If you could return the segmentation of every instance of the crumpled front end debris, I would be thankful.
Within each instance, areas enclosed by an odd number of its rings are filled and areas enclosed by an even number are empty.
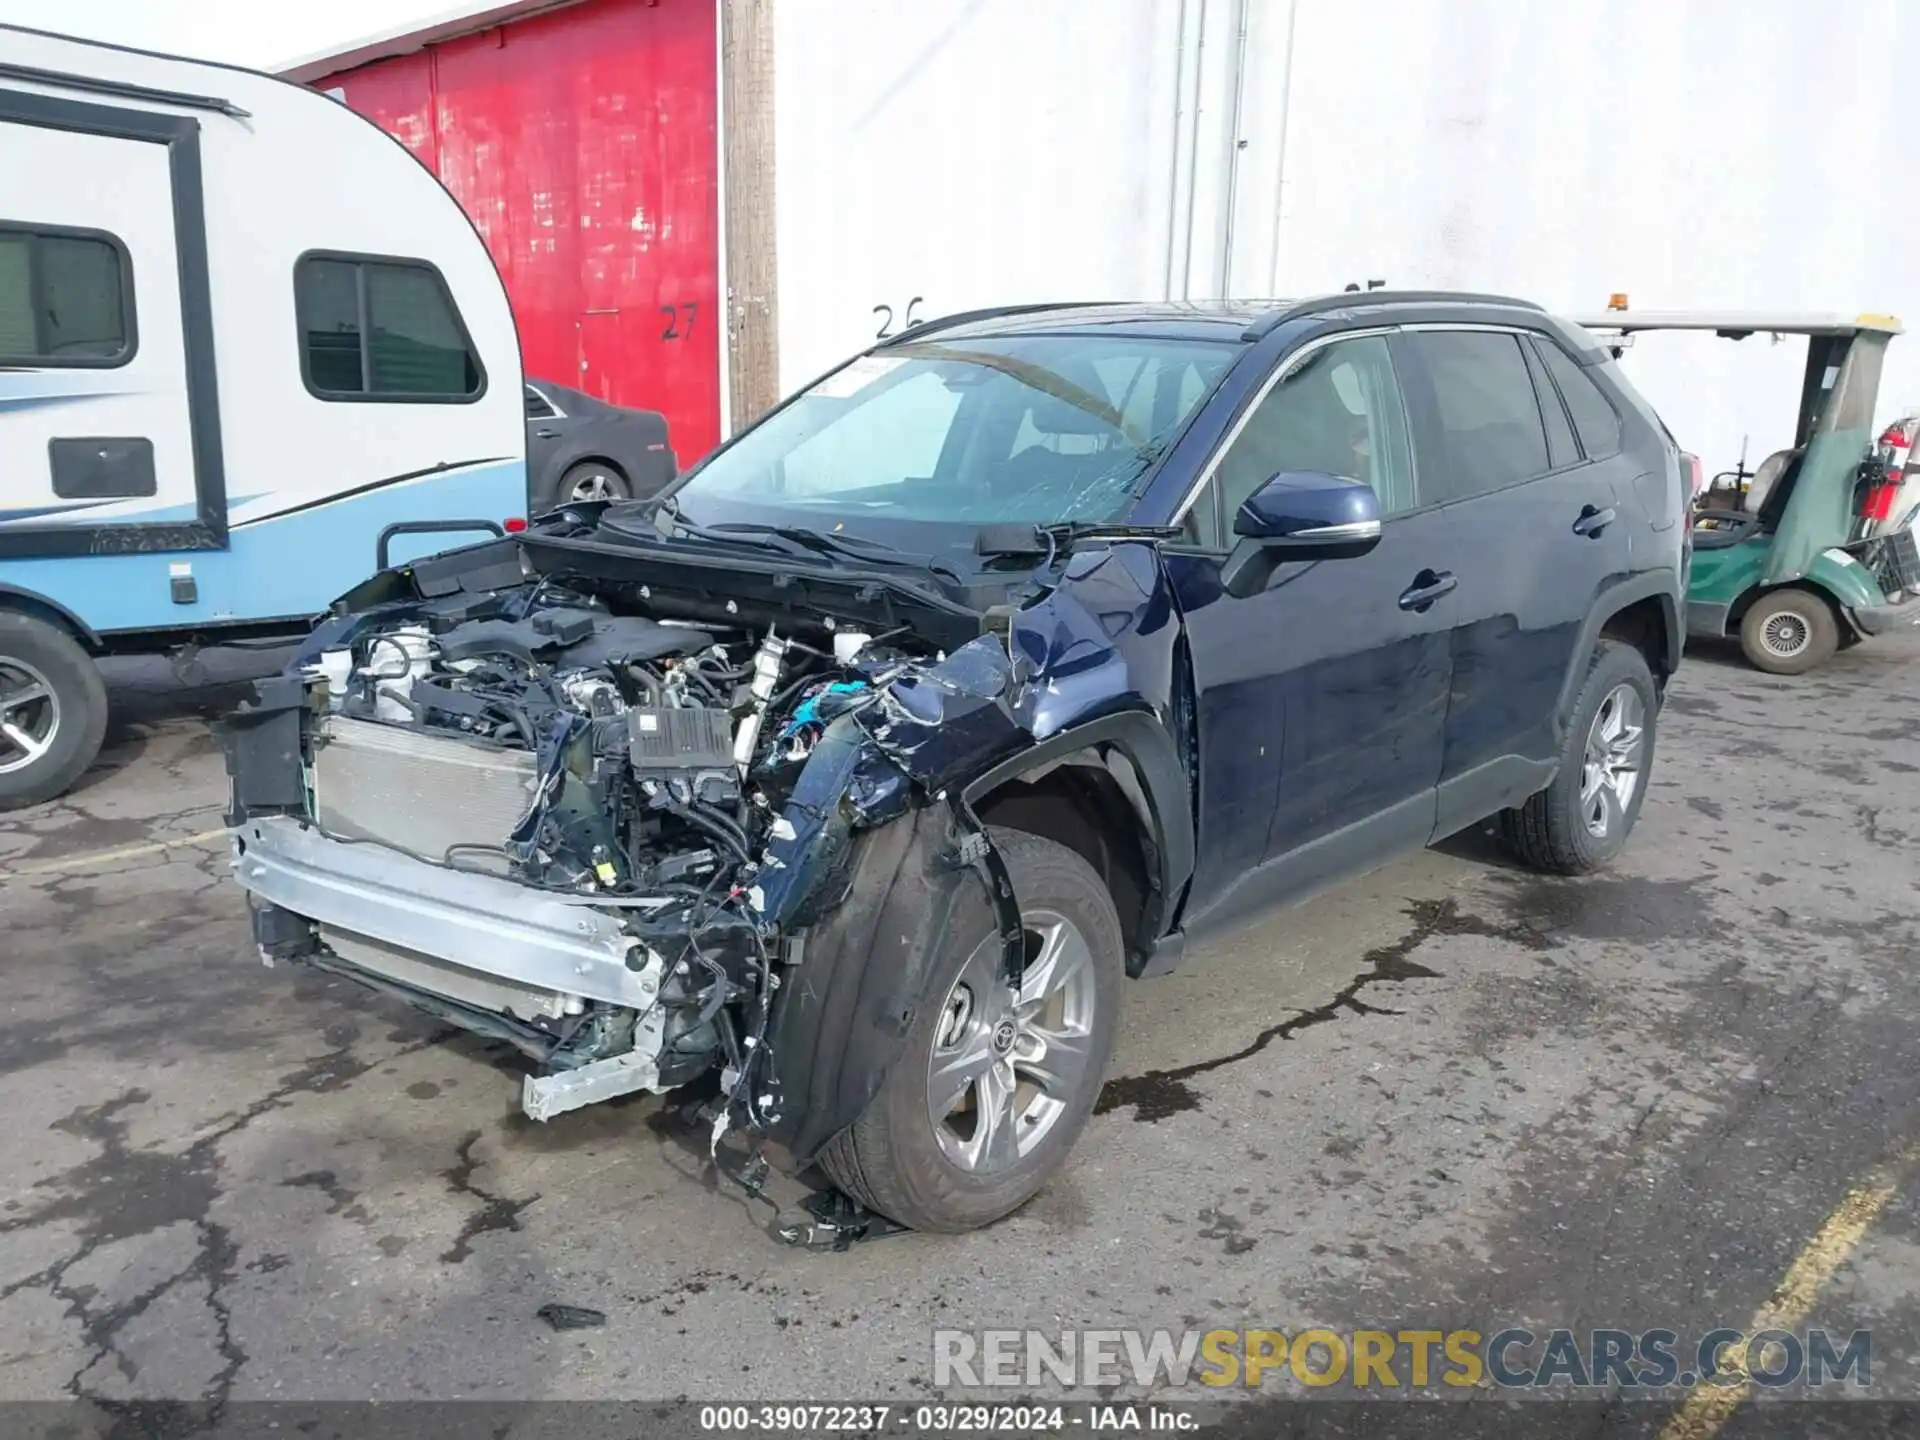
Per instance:
[[[1168,725],[1177,619],[1153,548],[1123,543],[1066,559],[1063,572],[978,615],[975,638],[941,649],[954,624],[875,626],[867,590],[837,615],[830,600],[805,606],[740,605],[555,569],[505,585],[501,546],[414,567],[410,586],[383,576],[368,605],[324,623],[284,675],[269,681],[220,730],[231,777],[236,876],[249,894],[263,958],[326,968],[521,1050],[535,1062],[522,1102],[535,1119],[635,1090],[663,1091],[718,1073],[717,1132],[736,1125],[781,1140],[803,1160],[851,1101],[818,1102],[820,1064],[891,1064],[886,1038],[852,1032],[901,1025],[875,1017],[823,1042],[809,947],[842,906],[874,903],[865,837],[909,821],[882,851],[912,849],[980,872],[996,901],[1012,966],[1021,940],[1013,886],[974,810],[980,778],[1086,723],[1125,714]]]

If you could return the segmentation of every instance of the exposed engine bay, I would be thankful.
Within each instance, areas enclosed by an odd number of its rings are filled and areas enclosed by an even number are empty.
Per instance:
[[[788,815],[802,771],[836,719],[899,709],[894,684],[946,659],[899,626],[879,636],[821,616],[805,633],[617,612],[593,592],[545,579],[502,590],[464,591],[325,628],[293,673],[267,685],[226,734],[241,829],[237,866],[253,897],[263,954],[331,968],[478,1032],[510,1041],[548,1072],[527,1077],[522,1104],[537,1119],[637,1089],[663,1091],[717,1070],[731,1114],[757,1125],[777,1103],[778,1085],[761,1070],[773,997],[790,941],[773,924],[771,889],[790,899],[797,880],[777,853],[820,808]],[[603,952],[566,970],[558,936],[512,949],[490,930],[543,910]],[[322,867],[371,866],[320,896],[287,884],[283,869],[312,880]],[[896,771],[857,803],[904,809],[907,777]],[[298,793],[274,794],[270,757],[298,750]],[[477,914],[491,932],[453,939]],[[359,903],[379,886],[383,904]]]
[[[1103,726],[1159,724],[1124,688],[1140,676],[1163,680],[1175,630],[1153,549],[1127,544],[1062,561],[1066,576],[1022,569],[958,598],[870,569],[775,565],[733,555],[599,558],[591,537],[557,557],[531,535],[385,572],[342,601],[292,662],[217,730],[229,765],[235,873],[248,893],[261,958],[338,973],[529,1057],[521,1106],[535,1120],[622,1095],[715,1082],[701,1111],[716,1149],[729,1130],[772,1139],[801,1166],[856,1115],[899,1048],[920,978],[909,961],[888,962],[865,983],[836,977],[905,939],[871,931],[888,900],[930,873],[975,872],[999,936],[1003,974],[1018,978],[1025,942],[1012,879],[969,799],[998,777],[1075,766],[1100,777],[1130,827],[1165,812],[1186,823],[1186,775],[1175,742],[1163,740],[1150,773],[1101,740],[1076,741],[1065,721],[1090,707],[1134,706]],[[1169,877],[1137,888],[1142,944],[1157,936],[1192,854],[1189,830],[1178,853],[1142,852]],[[1036,733],[1051,730],[1060,755],[1035,757]],[[838,938],[809,961],[808,944],[829,931]]]

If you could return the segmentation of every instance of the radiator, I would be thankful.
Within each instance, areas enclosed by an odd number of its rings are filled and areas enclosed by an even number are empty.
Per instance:
[[[324,719],[313,762],[314,812],[319,826],[331,836],[386,844],[428,861],[504,873],[507,863],[499,848],[530,805],[536,780],[535,758],[528,752],[499,750],[474,741],[330,715]]]

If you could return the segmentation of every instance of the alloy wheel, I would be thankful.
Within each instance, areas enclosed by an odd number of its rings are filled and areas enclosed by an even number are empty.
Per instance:
[[[20,770],[40,759],[51,749],[60,723],[60,701],[43,673],[17,658],[0,658],[0,774]]]
[[[929,1062],[928,1114],[943,1152],[958,1169],[979,1175],[1008,1169],[1033,1150],[1060,1119],[1091,1064],[1096,1000],[1094,961],[1086,939],[1071,921],[1056,912],[1037,910],[1022,915],[1027,959],[1017,988],[1002,974],[1000,936],[991,935],[971,954],[943,1004]]]
[[[605,471],[593,470],[576,478],[569,492],[568,499],[574,502],[608,501],[620,498],[614,478]]]
[[[1580,812],[1590,835],[1604,839],[1626,814],[1640,783],[1644,758],[1644,706],[1636,688],[1622,682],[1607,694],[1594,718],[1585,747],[1581,775]]]

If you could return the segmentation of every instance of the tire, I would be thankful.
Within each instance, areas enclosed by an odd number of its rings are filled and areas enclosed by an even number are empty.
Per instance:
[[[1100,877],[1084,859],[1063,845],[1023,832],[995,830],[992,837],[1014,879],[1028,932],[1030,977],[1051,960],[1049,975],[1070,978],[1025,1025],[985,991],[997,973],[1000,949],[994,917],[983,888],[965,871],[957,878],[965,887],[927,943],[934,951],[904,1049],[863,1114],[822,1149],[818,1162],[837,1186],[862,1205],[913,1229],[957,1233],[985,1226],[1023,1205],[1060,1169],[1092,1111],[1110,1058],[1124,980],[1123,937],[1117,913]],[[937,1067],[952,1077],[976,1073],[938,1123],[932,1079]],[[1017,1081],[998,1124],[981,1128],[982,1097],[1007,1096],[1002,1076],[1010,1071]],[[1049,1091],[1033,1078],[1066,1053],[1079,1056],[1079,1064],[1059,1064],[1058,1090]],[[1036,1124],[1039,1132],[1024,1142],[1020,1132]],[[1060,1042],[1069,1036],[1078,1042],[1070,1051]],[[956,1078],[941,1092],[943,1097],[962,1082]],[[1035,1051],[1049,1033],[1056,1043]]]
[[[549,508],[556,508],[578,501],[605,499],[617,501],[631,498],[632,491],[626,476],[615,465],[600,461],[582,461],[568,468],[557,482]],[[605,493],[585,493],[596,489]]]
[[[1821,596],[1799,588],[1785,588],[1762,595],[1749,607],[1741,624],[1740,639],[1744,654],[1755,667],[1768,673],[1787,676],[1803,674],[1827,662],[1839,647],[1839,626],[1831,606]]]
[[[50,800],[68,790],[98,755],[105,733],[107,703],[104,683],[92,659],[72,637],[52,624],[27,615],[0,612],[0,812]]]
[[[1520,806],[1502,812],[1499,828],[1520,862],[1536,870],[1568,876],[1591,872],[1611,861],[1625,844],[1640,811],[1655,759],[1658,706],[1655,683],[1641,651],[1619,641],[1603,640],[1597,646],[1576,702],[1554,781]],[[1621,783],[1631,766],[1631,784]]]

